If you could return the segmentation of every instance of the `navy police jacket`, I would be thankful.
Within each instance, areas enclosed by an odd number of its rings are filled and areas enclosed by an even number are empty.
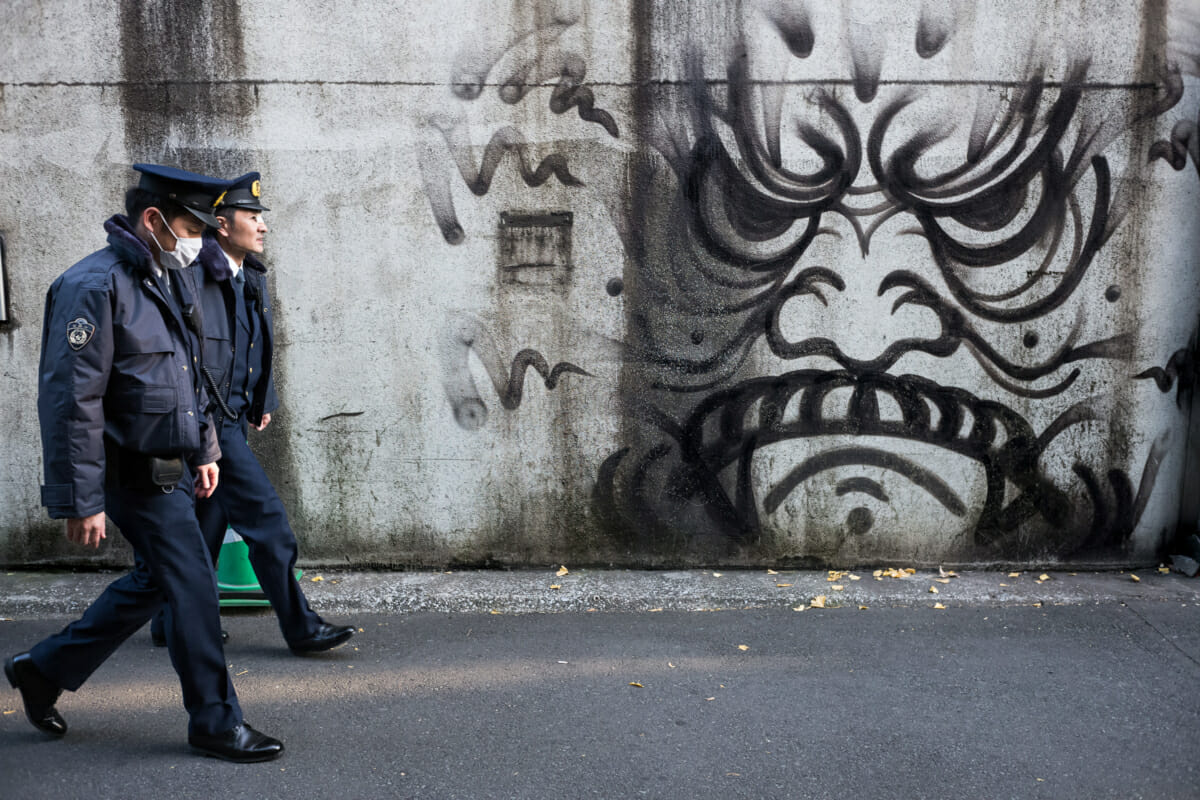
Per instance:
[[[105,436],[127,451],[168,457],[183,456],[194,467],[220,459],[216,430],[206,412],[209,401],[195,366],[200,341],[187,326],[176,304],[163,295],[152,271],[153,256],[124,215],[116,215],[105,223],[109,245],[83,259],[58,277],[47,291],[39,372],[38,408],[44,458],[43,504],[52,518],[80,518],[105,510]],[[197,292],[192,276],[183,270],[170,273],[185,303]]]
[[[226,256],[210,233],[205,233],[203,246],[196,260],[188,269],[195,274],[204,320],[204,362],[223,400],[229,404],[235,352],[235,346],[244,348],[247,344],[238,339],[243,335],[236,322],[234,289],[231,283],[232,269]],[[251,254],[247,254],[243,262],[245,296],[253,302],[251,312],[258,316],[258,328],[261,332],[261,372],[248,403],[246,418],[249,423],[259,425],[264,414],[273,412],[279,405],[272,374],[273,330],[265,266]],[[220,409],[213,407],[213,420],[220,426],[225,421]]]

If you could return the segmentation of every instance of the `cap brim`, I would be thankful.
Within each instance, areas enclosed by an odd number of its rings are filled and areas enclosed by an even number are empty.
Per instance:
[[[183,206],[187,211],[210,227],[219,227],[219,222],[213,214],[195,209],[188,206]]]

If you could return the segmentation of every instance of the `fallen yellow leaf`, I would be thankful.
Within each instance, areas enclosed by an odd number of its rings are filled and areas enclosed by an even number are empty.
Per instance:
[[[1042,581],[1046,581],[1050,580],[1050,576],[1044,573],[1039,575],[1038,580]]]
[[[675,669],[676,667],[677,666],[670,662],[668,662],[668,667],[672,669]]]
[[[1020,577],[1021,573],[1017,572],[1010,572],[1012,573],[1008,573],[1008,577],[1011,578],[1015,578]]]
[[[549,588],[553,590],[559,590],[561,589],[561,585],[557,584],[551,584]]]
[[[556,573],[556,577],[561,577],[569,574],[568,568],[562,565]]]
[[[949,582],[951,581],[947,578],[934,578],[933,580],[938,583],[945,584],[951,583]]]
[[[857,575],[852,574],[848,576],[850,580],[855,581],[861,580],[861,577]]]
[[[860,605],[858,606],[859,610],[867,610],[868,608],[868,606],[864,605]]]
[[[714,577],[721,577],[722,575],[722,573],[717,572],[713,572],[712,575]]]
[[[323,577],[318,575],[311,578],[312,583],[313,582],[319,582],[324,580]]]
[[[493,609],[488,612],[493,615],[498,615],[502,613],[502,612],[498,610]]]
[[[651,613],[664,611],[662,607],[656,607],[658,608],[653,608],[649,610]]]
[[[912,575],[916,574],[916,569],[914,568],[907,568],[903,571],[910,575]]]
[[[628,685],[632,687],[639,688],[644,688],[642,683],[637,682],[630,682]]]
[[[6,710],[2,713],[5,715],[13,714],[17,712],[16,711],[15,709],[13,710]]]
[[[946,607],[942,604],[939,602],[932,607],[935,609],[944,610]]]
[[[774,570],[770,569],[767,569],[766,572],[769,575],[778,575],[779,573]]]
[[[939,573],[941,577],[957,577],[956,572],[946,570],[939,565]]]
[[[740,644],[742,645],[738,645],[738,649],[742,651],[746,651],[750,648],[749,647],[748,645]]]
[[[1135,574],[1131,574],[1130,576],[1133,581],[1136,582],[1140,582],[1140,577],[1139,577]]]
[[[706,701],[711,701],[715,700],[715,697],[710,696],[705,698]]]
[[[834,591],[843,591],[845,586],[840,584],[836,584],[831,587]]]
[[[777,583],[776,586],[780,588],[784,588],[793,586],[793,584],[791,583]]]
[[[928,591],[931,593],[935,594],[939,593],[939,590],[935,587],[934,586],[930,586]]]
[[[1003,583],[999,583],[999,586],[1002,587],[1008,587],[1009,585],[1010,584]]]
[[[810,603],[811,607],[820,608],[825,608],[826,597],[825,595],[821,595],[812,599]]]
[[[1162,574],[1169,574],[1170,570],[1168,566],[1158,566],[1158,572]]]
[[[878,578],[882,576],[883,572],[882,570],[875,570],[873,573],[873,577],[874,577]]]
[[[797,607],[793,607],[792,610],[795,611],[799,612],[807,610],[808,606],[799,606]]]

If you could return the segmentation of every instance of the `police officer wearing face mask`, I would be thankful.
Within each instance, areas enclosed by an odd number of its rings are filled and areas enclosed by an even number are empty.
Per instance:
[[[201,753],[239,762],[268,760],[282,753],[282,743],[245,725],[222,650],[217,588],[209,554],[194,513],[194,498],[207,498],[218,485],[217,429],[205,411],[209,401],[199,374],[202,357],[194,276],[183,269],[199,250],[203,229],[217,223],[209,212],[225,182],[170,167],[137,164],[141,182],[126,194],[127,216],[116,215],[105,224],[109,245],[72,266],[50,286],[45,305],[38,399],[45,472],[42,501],[51,517],[65,519],[70,541],[96,548],[105,537],[105,513],[115,522],[137,556],[135,569],[109,586],[78,620],[3,664],[7,679],[21,694],[27,716],[34,726],[53,736],[64,736],[68,727],[55,705],[63,690],[76,691],[103,661],[166,602],[176,618],[167,642],[189,716],[188,742]]]
[[[229,525],[248,543],[250,561],[261,587],[276,612],[285,642],[295,654],[325,651],[341,645],[353,635],[354,627],[330,625],[311,609],[294,575],[298,547],[284,508],[270,480],[247,443],[248,427],[265,430],[278,403],[271,375],[273,334],[265,268],[256,256],[263,252],[266,231],[259,173],[253,171],[234,180],[216,202],[217,230],[205,236],[198,260],[188,271],[195,273],[205,325],[204,371],[208,389],[215,399],[214,423],[219,430],[221,483],[211,497],[197,501],[197,517],[215,562]],[[154,643],[165,642],[168,613],[164,611],[151,623]]]

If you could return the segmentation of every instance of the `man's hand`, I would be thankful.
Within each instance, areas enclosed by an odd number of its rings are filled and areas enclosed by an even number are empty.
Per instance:
[[[219,469],[215,462],[197,467],[194,488],[196,498],[201,499],[207,498],[211,496],[217,487]]]
[[[106,538],[105,527],[105,515],[103,511],[90,516],[79,518],[72,518],[67,520],[67,538],[73,543],[93,548],[98,548],[101,541]]]
[[[251,426],[260,432],[267,427],[271,420],[271,415],[268,413],[262,415],[260,424]]]

